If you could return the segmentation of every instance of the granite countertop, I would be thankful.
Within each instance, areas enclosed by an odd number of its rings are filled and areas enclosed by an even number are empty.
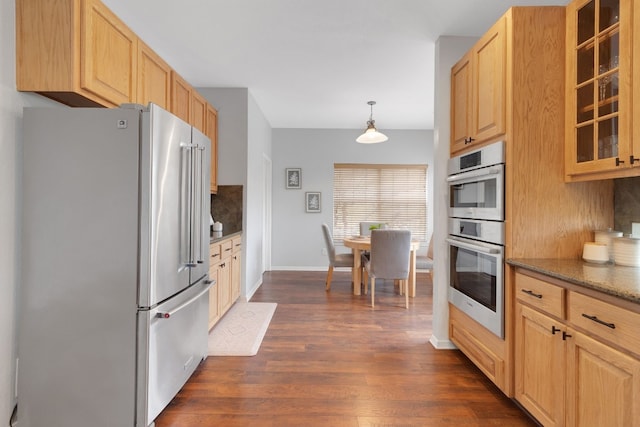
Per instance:
[[[580,259],[507,259],[506,262],[512,266],[521,267],[578,285],[595,290],[633,302],[640,303],[640,268],[620,266],[611,263],[601,264],[588,263]]]
[[[216,232],[211,232],[210,237],[210,243],[214,243],[228,238],[233,237],[242,233],[242,230],[222,230],[224,231]]]

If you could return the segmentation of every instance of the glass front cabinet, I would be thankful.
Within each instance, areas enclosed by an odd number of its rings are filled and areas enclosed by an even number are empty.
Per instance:
[[[634,13],[632,0],[576,0],[567,6],[567,105],[567,127],[565,160],[566,164],[566,181],[574,181],[640,175],[640,149],[634,147],[632,120],[633,93],[632,76],[634,59],[632,55]]]

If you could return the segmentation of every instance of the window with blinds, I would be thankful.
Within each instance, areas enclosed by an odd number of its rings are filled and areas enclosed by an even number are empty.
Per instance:
[[[383,222],[388,224],[389,228],[408,229],[412,231],[412,238],[426,242],[427,226],[427,165],[389,165],[367,164],[334,164],[333,221],[333,238],[339,239],[360,233],[359,223],[366,221]]]

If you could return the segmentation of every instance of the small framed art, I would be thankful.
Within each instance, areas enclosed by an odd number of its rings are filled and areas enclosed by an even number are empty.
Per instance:
[[[286,168],[285,172],[286,178],[286,189],[301,189],[301,168]]]
[[[306,212],[313,213],[317,213],[321,212],[321,192],[305,192],[305,198]]]

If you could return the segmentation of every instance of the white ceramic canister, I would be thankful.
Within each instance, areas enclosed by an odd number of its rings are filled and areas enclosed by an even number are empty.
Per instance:
[[[608,249],[607,245],[603,243],[592,242],[584,243],[583,250],[583,255],[582,257],[585,261],[595,263],[600,263],[600,264],[609,262],[609,256]]]
[[[609,257],[609,261],[615,262],[613,247],[613,243],[612,239],[623,236],[623,233],[620,231],[613,230],[609,228],[605,230],[597,230],[594,232],[595,236],[595,243],[601,243],[606,244],[608,248]]]
[[[627,236],[629,237],[618,237],[613,239],[613,245],[615,264],[625,266],[636,267],[640,267],[640,237],[633,236],[635,237]]]

